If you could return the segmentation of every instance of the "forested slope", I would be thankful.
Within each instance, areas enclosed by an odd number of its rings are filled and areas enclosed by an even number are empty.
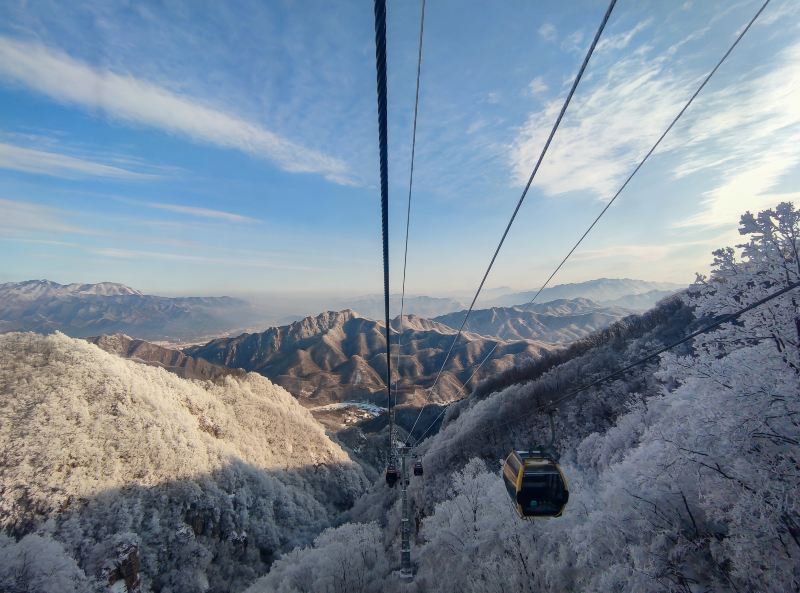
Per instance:
[[[779,593],[800,589],[800,326],[800,290],[796,289],[696,339],[686,349],[673,351],[615,381],[588,390],[559,408],[557,444],[572,495],[563,518],[525,523],[517,518],[498,474],[498,461],[509,449],[547,438],[543,416],[530,413],[552,397],[614,370],[690,330],[684,307],[691,307],[697,325],[740,308],[800,279],[800,216],[789,203],[775,209],[742,217],[740,232],[748,239],[742,250],[717,250],[709,278],[701,277],[678,301],[668,301],[626,329],[614,326],[568,352],[559,353],[517,373],[501,377],[455,410],[440,433],[422,445],[426,474],[410,487],[419,523],[413,554],[418,571],[410,591],[467,592],[519,592],[763,591]],[[401,590],[390,571],[397,566],[398,509],[396,503],[383,525],[365,522],[378,517],[369,510],[391,500],[373,493],[352,511],[356,521],[321,535],[312,549],[294,551],[249,591],[324,591],[357,586],[366,591]],[[348,565],[350,577],[331,569]],[[386,546],[374,551],[379,540]]]
[[[0,529],[20,542],[0,537],[0,591],[88,591],[124,580],[129,590],[185,592],[242,590],[254,577],[265,572],[276,555],[308,540],[325,528],[336,514],[347,508],[366,486],[362,473],[290,394],[259,375],[221,377],[215,383],[185,380],[163,370],[117,358],[82,340],[61,335],[7,334],[0,337]]]

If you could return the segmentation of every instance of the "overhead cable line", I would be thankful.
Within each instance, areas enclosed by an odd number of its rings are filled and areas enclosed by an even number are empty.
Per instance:
[[[396,407],[399,377],[399,370],[404,324],[403,318],[404,312],[404,303],[410,223],[415,154],[417,123],[419,102],[420,82],[424,29],[424,24],[426,0],[422,0],[419,36],[415,99],[413,120],[411,150],[409,181],[406,224],[401,298],[400,321],[397,349],[396,367],[398,374],[398,379],[395,383],[394,392],[394,404]]]
[[[619,377],[631,370],[652,360],[664,353],[697,337],[707,333],[726,323],[734,322],[742,315],[765,304],[770,301],[800,287],[800,281],[790,284],[732,313],[723,315],[715,321],[694,332],[659,349],[601,378],[579,387],[545,404],[539,404],[529,411],[518,415],[512,420],[493,425],[487,429],[473,434],[472,438],[518,422],[521,418],[525,418],[535,414],[548,411],[590,389],[608,381]],[[446,446],[439,450],[446,450],[450,446]]]
[[[386,376],[387,402],[389,414],[389,437],[388,448],[389,458],[392,459],[393,428],[391,390],[390,313],[389,302],[389,239],[388,216],[388,143],[387,120],[387,79],[386,56],[386,0],[374,0],[375,37],[376,57],[378,125],[379,137],[379,154],[382,234],[384,296],[386,343]]]
[[[650,157],[707,84],[762,13],[771,0],[766,0],[740,33],[725,53],[695,91],[684,106],[674,118],[666,129],[629,175],[621,186],[581,236],[538,290],[526,306],[532,305],[595,226],[641,168]],[[488,354],[475,369],[470,378],[470,381],[499,345],[499,341],[493,347]],[[426,434],[442,414],[439,414],[425,433]]]
[[[514,210],[510,218],[480,283],[462,323],[450,346],[442,365],[435,378],[434,382],[428,391],[430,400],[430,395],[436,387],[456,344],[463,333],[464,327],[472,311],[514,221],[525,199],[535,177],[548,150],[582,77],[615,5],[617,0],[611,0],[602,20],[557,117]],[[423,406],[420,410],[410,432],[413,432],[425,406]]]

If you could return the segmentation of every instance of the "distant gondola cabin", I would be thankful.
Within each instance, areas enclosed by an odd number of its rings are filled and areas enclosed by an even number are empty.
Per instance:
[[[526,518],[561,516],[569,498],[567,482],[558,464],[549,456],[541,451],[512,451],[503,463],[503,477],[506,488],[520,516]]]
[[[400,474],[396,466],[392,462],[387,466],[386,475],[385,473],[386,482],[389,487],[394,487],[400,477]]]

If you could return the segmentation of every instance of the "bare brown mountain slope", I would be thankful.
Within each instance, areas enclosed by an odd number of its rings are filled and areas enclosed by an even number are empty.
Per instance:
[[[203,380],[215,380],[228,375],[240,377],[245,375],[244,371],[213,364],[203,359],[188,356],[179,350],[167,348],[142,340],[132,338],[123,334],[116,334],[87,338],[85,339],[109,353],[153,366],[159,366],[184,378]]]
[[[263,332],[213,340],[206,345],[187,348],[185,352],[190,356],[204,359],[214,364],[257,372],[266,376],[292,393],[305,405],[310,407],[345,401],[369,402],[384,406],[386,361],[384,325],[349,310],[337,312],[327,312],[285,326],[270,328]],[[399,318],[393,321],[393,344],[401,337],[402,354],[397,365],[393,356],[393,382],[399,380],[399,403],[420,404],[426,400],[426,388],[432,384],[455,334],[455,330],[437,322],[413,316],[404,317],[402,337],[399,333]],[[455,398],[475,367],[497,343],[493,358],[482,368],[479,378],[504,370],[525,359],[538,358],[549,346],[533,341],[503,341],[466,332],[459,341],[433,395],[433,401],[442,402]]]

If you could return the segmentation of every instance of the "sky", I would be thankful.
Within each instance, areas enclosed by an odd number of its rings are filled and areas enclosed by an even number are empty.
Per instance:
[[[370,294],[382,291],[373,16],[371,2],[173,0],[158,2],[0,0],[0,233],[0,282],[45,278],[59,282],[121,282],[152,294]],[[607,6],[606,2],[428,0],[426,15],[406,292],[441,296],[475,290]],[[739,215],[800,199],[800,2],[774,0],[676,127],[557,276],[554,284],[617,276],[686,283],[707,270],[713,249],[736,243]],[[675,2],[620,0],[487,283],[487,287],[537,288],[632,171],[762,2],[695,0]],[[394,293],[401,283],[420,2],[388,1],[388,59],[391,285]]]

